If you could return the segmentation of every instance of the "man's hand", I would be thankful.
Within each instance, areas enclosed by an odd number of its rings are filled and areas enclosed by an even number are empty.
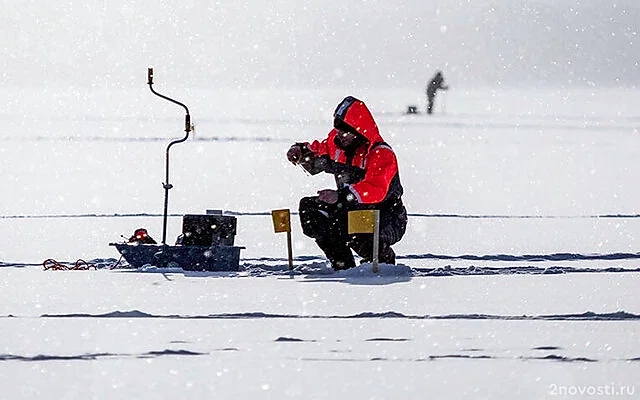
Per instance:
[[[317,192],[320,201],[330,204],[334,204],[337,203],[338,199],[338,191],[330,189],[325,189]]]
[[[300,146],[301,145],[295,144],[290,147],[290,148],[287,153],[287,159],[296,166],[300,161],[302,156],[302,150]]]

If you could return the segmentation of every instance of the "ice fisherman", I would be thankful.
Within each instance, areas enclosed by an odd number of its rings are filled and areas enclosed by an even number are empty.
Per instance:
[[[334,270],[348,269],[355,266],[352,249],[362,258],[362,262],[371,262],[373,253],[373,234],[347,234],[347,212],[352,210],[371,209],[380,209],[379,250],[378,259],[380,263],[395,264],[395,253],[391,246],[399,241],[405,233],[407,221],[407,213],[402,201],[403,189],[400,180],[396,156],[393,150],[382,138],[375,120],[364,102],[349,95],[339,103],[334,113],[333,128],[325,139],[308,143],[295,143],[287,152],[287,159],[294,164],[299,164],[312,175],[324,172],[334,175],[338,189],[320,189],[317,196],[301,198],[299,206],[299,214],[303,232],[307,236],[313,238],[329,260]]]
[[[445,84],[444,79],[442,72],[438,70],[434,76],[431,79],[427,85],[426,91],[427,99],[427,113],[432,115],[433,111],[435,97],[438,90],[448,90],[449,86]]]

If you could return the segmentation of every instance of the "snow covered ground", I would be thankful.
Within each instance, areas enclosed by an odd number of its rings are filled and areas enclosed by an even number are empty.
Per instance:
[[[4,90],[0,115],[0,173],[4,195],[0,207],[0,299],[0,385],[3,398],[428,398],[514,398],[601,397],[632,398],[640,396],[640,252],[640,191],[636,182],[640,165],[638,90],[610,89],[453,90],[438,97],[435,116],[402,114],[409,103],[424,108],[419,90],[236,91],[175,89],[158,75],[155,88],[188,104],[197,129],[193,138],[171,150],[169,241],[180,233],[181,215],[219,208],[238,216],[237,245],[244,246],[239,273],[199,273],[170,270],[108,270],[120,256],[110,244],[144,226],[156,240],[161,237],[165,145],[182,134],[184,111],[152,95],[142,82],[139,90]],[[292,217],[296,274],[287,273],[286,237],[272,233],[270,209],[297,208],[297,199],[333,184],[328,176],[309,177],[286,161],[284,154],[292,142],[323,137],[330,127],[333,108],[345,95],[357,95],[369,104],[385,138],[397,151],[410,219],[408,233],[396,247],[399,265],[373,274],[367,264],[352,271],[331,273],[313,242],[301,235],[296,214]],[[50,258],[71,264],[82,258],[103,268],[96,271],[43,271],[42,262]]]

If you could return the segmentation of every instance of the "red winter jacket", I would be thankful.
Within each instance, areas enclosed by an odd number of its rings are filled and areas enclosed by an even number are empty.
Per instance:
[[[373,117],[364,102],[349,96],[338,105],[334,114],[335,121],[341,121],[352,127],[351,131],[356,132],[367,140],[350,154],[335,144],[339,131],[335,128],[330,131],[326,139],[303,144],[313,153],[314,166],[307,169],[313,174],[323,171],[334,174],[340,192],[346,199],[363,205],[396,204],[403,194],[403,189],[399,179],[397,159],[391,147],[383,141]]]

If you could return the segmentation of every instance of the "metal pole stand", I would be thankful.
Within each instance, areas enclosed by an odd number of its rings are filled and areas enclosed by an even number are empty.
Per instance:
[[[171,147],[176,144],[183,142],[187,140],[192,129],[190,119],[189,111],[186,105],[171,98],[161,94],[155,91],[152,86],[153,84],[153,67],[148,67],[148,84],[151,91],[154,94],[175,104],[182,106],[186,110],[185,123],[185,136],[181,139],[175,140],[169,143],[166,150],[165,170],[165,182],[163,182],[164,194],[163,230],[162,233],[162,244],[166,246],[167,217],[168,215],[168,198],[169,190],[174,186],[169,183],[169,152]]]

